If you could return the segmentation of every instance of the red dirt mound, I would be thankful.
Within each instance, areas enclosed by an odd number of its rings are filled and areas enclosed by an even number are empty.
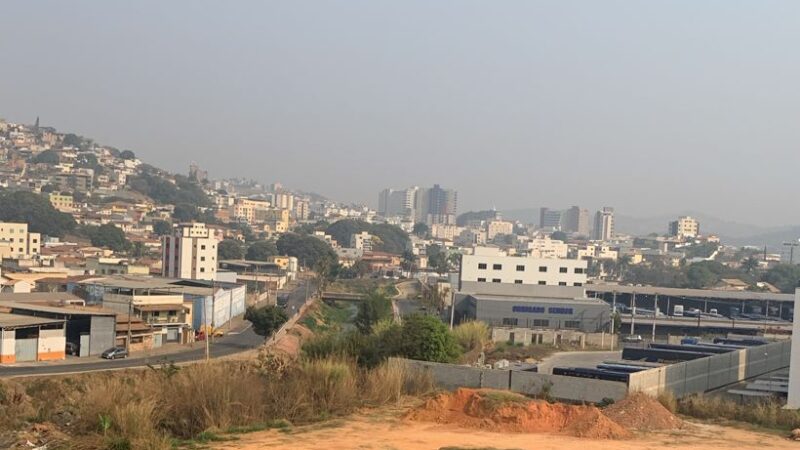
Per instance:
[[[658,400],[643,393],[636,393],[603,409],[603,414],[615,422],[626,428],[641,431],[670,430],[681,428],[683,426],[683,422],[663,406]]]
[[[518,432],[522,433],[543,432],[565,433],[574,436],[598,439],[616,439],[629,437],[630,433],[618,424],[602,414],[599,409],[592,406],[579,406],[563,404],[552,404],[503,391],[466,389],[462,388],[452,393],[443,393],[408,413],[406,419],[417,421],[428,421],[470,428],[477,428],[497,432]]]

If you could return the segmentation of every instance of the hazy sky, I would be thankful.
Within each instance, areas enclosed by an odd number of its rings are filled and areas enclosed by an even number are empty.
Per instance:
[[[771,225],[800,222],[795,198],[800,158],[800,2],[796,1],[464,1],[195,1],[77,2],[5,1],[0,8],[0,117],[30,123],[39,115],[43,124],[95,138],[99,142],[133,150],[144,160],[174,171],[186,172],[190,161],[197,161],[215,177],[242,176],[325,194],[335,199],[375,204],[381,187],[440,184],[459,190],[460,209],[610,204],[626,215],[650,215],[692,209],[734,220]]]

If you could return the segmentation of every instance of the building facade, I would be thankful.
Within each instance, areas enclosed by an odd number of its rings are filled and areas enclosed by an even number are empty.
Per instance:
[[[599,212],[598,210],[595,216],[593,235],[593,239],[598,240],[610,240],[615,235],[614,224],[614,209],[611,207],[603,207]]]
[[[585,286],[587,279],[587,261],[575,259],[545,258],[537,258],[514,256],[508,256],[502,253],[478,247],[473,255],[462,255],[460,278],[461,282],[482,283],[491,283],[546,286]]]
[[[697,220],[689,216],[681,216],[675,221],[669,223],[669,235],[680,238],[694,238],[700,235],[700,226]]]
[[[40,254],[41,246],[41,235],[38,233],[30,233],[28,230],[28,225],[24,223],[0,222],[0,258],[28,259]]]
[[[174,230],[173,235],[162,236],[162,275],[166,277],[208,280],[215,280],[217,265],[217,240],[205,225],[201,223],[192,223],[190,224],[181,224]]]
[[[583,236],[590,236],[591,230],[590,218],[588,210],[577,206],[572,206],[563,214],[563,231],[574,233]]]

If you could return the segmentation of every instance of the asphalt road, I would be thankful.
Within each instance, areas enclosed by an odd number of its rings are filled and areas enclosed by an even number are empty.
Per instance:
[[[173,353],[162,355],[142,357],[133,356],[125,359],[111,360],[105,360],[97,356],[81,358],[79,363],[67,363],[61,362],[53,364],[41,363],[42,364],[5,367],[0,367],[0,377],[31,376],[50,375],[145,367],[149,364],[158,365],[165,363],[181,363],[204,360],[205,356],[205,341],[199,341],[194,343],[193,347]],[[264,342],[264,337],[256,335],[247,321],[225,336],[213,339],[210,354],[211,358],[217,358],[242,352],[256,348]],[[301,280],[293,291],[289,292],[286,308],[289,315],[298,310],[305,301],[306,288],[308,282],[308,292],[313,293],[316,285],[314,280]]]

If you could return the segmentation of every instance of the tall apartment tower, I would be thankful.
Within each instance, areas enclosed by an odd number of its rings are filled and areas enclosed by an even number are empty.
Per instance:
[[[428,190],[428,198],[429,196],[427,224],[455,224],[457,209],[457,191],[450,189],[443,189],[437,183],[433,187]]]
[[[217,264],[217,246],[218,242],[208,228],[202,223],[189,223],[182,224],[175,228],[172,235],[162,236],[162,275],[165,277],[204,280],[214,280],[216,276]]]
[[[591,228],[589,214],[588,210],[577,206],[573,206],[564,213],[563,221],[564,225],[564,231],[575,233],[584,236],[589,237],[591,232]]]
[[[540,215],[539,228],[545,229],[560,230],[562,227],[562,223],[563,215],[562,211],[554,210],[543,206],[540,210]]]
[[[614,235],[614,209],[611,207],[603,207],[599,212],[598,210],[595,216],[593,239],[598,240],[610,240]]]

